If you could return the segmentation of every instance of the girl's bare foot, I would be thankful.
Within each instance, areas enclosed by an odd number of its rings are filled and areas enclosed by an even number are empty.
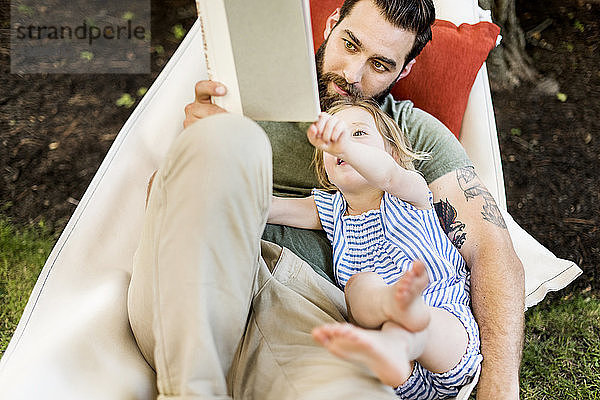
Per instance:
[[[408,343],[406,336],[410,334],[397,325],[394,329],[378,330],[367,330],[351,324],[330,324],[315,328],[312,332],[314,338],[336,356],[348,360],[364,364],[377,376],[382,383],[394,387],[400,386],[408,379],[412,371],[411,363],[408,357]]]
[[[417,332],[424,329],[428,326],[430,319],[430,314],[429,309],[423,300],[422,293],[428,283],[428,277],[426,272],[424,262],[417,260],[413,262],[412,268],[405,273],[398,281],[388,287],[388,290],[384,293],[383,304],[383,308],[386,318],[391,321],[398,323],[407,330],[413,332]]]

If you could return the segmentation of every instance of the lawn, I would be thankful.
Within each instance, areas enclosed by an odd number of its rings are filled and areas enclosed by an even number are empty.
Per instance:
[[[560,293],[555,293],[540,304],[526,312],[526,334],[521,376],[521,397],[527,399],[598,399],[600,391],[600,299],[591,293],[571,293],[566,290]],[[41,224],[17,231],[6,219],[0,219],[0,354],[4,353],[38,275],[56,239]]]
[[[51,250],[55,240],[44,227],[43,223],[21,230],[17,232],[6,219],[0,218],[0,354],[3,354],[14,331],[43,265]]]
[[[561,297],[554,294],[552,299],[547,300],[526,313],[526,333],[524,354],[521,373],[522,397],[529,399],[600,399],[600,301],[596,296],[580,294]]]

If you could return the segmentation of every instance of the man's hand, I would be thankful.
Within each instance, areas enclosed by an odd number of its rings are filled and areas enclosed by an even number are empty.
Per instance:
[[[350,140],[350,133],[345,122],[333,115],[324,112],[320,113],[317,121],[311,125],[307,131],[307,136],[310,143],[317,148],[333,155],[333,156],[341,158]]]
[[[211,96],[224,96],[227,92],[226,88],[222,83],[206,80],[204,81],[199,81],[195,86],[195,99],[193,103],[186,105],[185,110],[186,117],[184,121],[184,128],[186,128],[190,125],[198,120],[215,114],[228,112],[220,107],[211,103]]]

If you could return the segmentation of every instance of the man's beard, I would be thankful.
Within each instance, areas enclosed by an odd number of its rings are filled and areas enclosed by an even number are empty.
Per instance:
[[[326,39],[319,48],[316,54],[316,63],[318,86],[321,108],[323,110],[327,110],[334,102],[345,98],[353,101],[366,98],[362,92],[354,85],[349,83],[342,77],[332,72],[323,73],[323,59],[326,46],[328,39]],[[390,92],[397,80],[396,78],[385,90],[370,98],[381,105]],[[349,95],[344,96],[337,92],[332,93],[328,91],[328,85],[332,82]]]

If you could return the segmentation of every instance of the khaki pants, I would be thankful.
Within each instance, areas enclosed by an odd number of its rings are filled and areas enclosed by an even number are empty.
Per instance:
[[[381,384],[365,369],[337,358],[313,341],[310,332],[317,325],[344,320],[346,311],[342,292],[316,273],[303,261],[288,250],[260,239],[266,223],[272,192],[271,149],[265,133],[253,121],[228,114],[220,114],[197,122],[184,131],[174,142],[154,181],[149,200],[142,236],[136,254],[128,298],[129,317],[135,338],[145,358],[156,372],[159,398],[202,399],[367,399],[394,399],[393,391]]]

